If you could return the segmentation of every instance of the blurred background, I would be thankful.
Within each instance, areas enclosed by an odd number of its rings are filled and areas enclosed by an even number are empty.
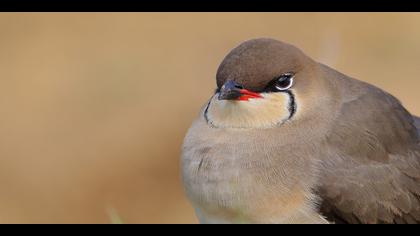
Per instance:
[[[217,66],[229,50],[245,40],[257,37],[270,37],[292,43],[317,60],[331,66],[348,75],[371,83],[388,91],[400,99],[411,113],[420,115],[420,14],[410,13],[147,13],[0,13],[0,223],[110,223],[115,216],[125,223],[197,223],[194,212],[184,196],[180,180],[179,159],[183,138],[190,124],[214,90]]]

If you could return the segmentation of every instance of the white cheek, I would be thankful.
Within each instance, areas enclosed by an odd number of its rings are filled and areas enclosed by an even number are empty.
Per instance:
[[[210,123],[215,127],[228,128],[269,128],[278,125],[284,121],[289,117],[289,112],[288,108],[289,100],[289,96],[285,93],[262,93],[263,98],[251,99],[247,101],[238,101],[218,100],[216,95],[213,97],[207,112],[207,117]]]

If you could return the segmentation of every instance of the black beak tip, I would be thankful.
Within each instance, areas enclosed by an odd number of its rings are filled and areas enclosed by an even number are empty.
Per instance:
[[[218,98],[220,100],[237,100],[241,95],[242,94],[238,91],[239,92],[233,91],[229,91],[231,92],[220,92]]]
[[[232,80],[227,80],[224,85],[221,87],[218,98],[220,100],[236,100],[243,95],[241,94],[240,90],[242,89],[242,86]]]

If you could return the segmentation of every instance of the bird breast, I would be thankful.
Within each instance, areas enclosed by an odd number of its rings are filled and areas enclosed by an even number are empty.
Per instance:
[[[314,170],[301,151],[293,151],[294,147],[287,145],[283,146],[276,142],[272,132],[268,130],[256,133],[251,130],[235,130],[211,128],[201,119],[193,124],[186,137],[184,143],[182,157],[182,165],[183,179],[187,195],[195,207],[198,217],[204,222],[257,223],[304,222],[325,221],[315,213],[316,198],[310,191],[315,179]]]

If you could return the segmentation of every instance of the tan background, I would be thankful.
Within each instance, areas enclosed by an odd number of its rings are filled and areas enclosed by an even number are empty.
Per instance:
[[[271,37],[295,44],[314,58],[352,76],[372,83],[394,94],[414,113],[420,114],[419,94],[420,76],[420,14],[370,13],[288,13],[250,14],[228,13],[172,13],[88,14],[16,14],[2,13],[0,17],[0,223],[110,223],[109,211],[115,211],[125,223],[196,223],[193,210],[184,197],[179,178],[179,155],[183,137],[190,123],[197,114],[200,107],[213,91],[215,74],[218,64],[229,50],[244,40],[256,37]]]

